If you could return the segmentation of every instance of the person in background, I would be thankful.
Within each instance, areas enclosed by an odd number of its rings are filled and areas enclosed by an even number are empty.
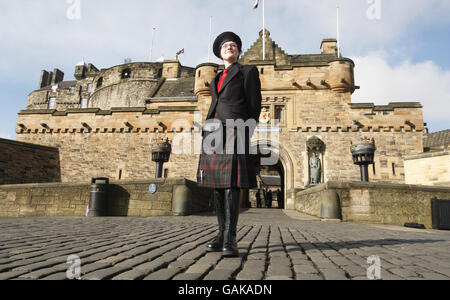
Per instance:
[[[256,195],[257,208],[262,208],[262,202],[261,200],[260,189],[258,189],[256,194],[255,197]]]

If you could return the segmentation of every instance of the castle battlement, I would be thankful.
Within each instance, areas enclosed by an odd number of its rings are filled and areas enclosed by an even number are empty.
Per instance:
[[[177,106],[161,106],[157,103],[168,99],[155,99],[148,102],[154,101],[156,106],[152,108],[139,107],[131,108],[113,108],[109,110],[101,110],[97,108],[89,109],[70,109],[65,111],[49,110],[25,110],[18,112],[21,120],[17,127],[17,134],[79,133],[109,133],[113,132],[122,133],[131,133],[179,132],[182,130],[180,125],[172,126],[172,123],[178,123],[182,120],[186,120],[191,126],[185,126],[187,131],[194,131],[193,112],[199,112],[198,107],[193,105]],[[281,123],[281,127],[287,129],[291,132],[420,132],[425,129],[421,116],[421,110],[422,106],[418,103],[393,103],[378,106],[370,103],[349,104],[349,111],[343,114],[340,124],[302,124],[298,122],[289,128]],[[280,101],[290,101],[281,97]],[[406,115],[404,109],[410,109]],[[40,115],[40,118],[35,118],[35,115]],[[264,102],[271,101],[266,98]]]

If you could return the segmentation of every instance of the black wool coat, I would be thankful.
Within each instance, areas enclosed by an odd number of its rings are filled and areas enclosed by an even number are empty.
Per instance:
[[[256,156],[252,155],[249,150],[251,137],[255,128],[249,128],[241,135],[236,127],[227,126],[227,120],[246,122],[250,120],[258,121],[261,111],[261,86],[258,69],[254,66],[246,66],[235,63],[228,68],[228,74],[219,93],[216,89],[223,72],[219,73],[211,83],[212,102],[206,120],[206,125],[213,120],[223,126],[218,130],[210,131],[205,124],[203,135],[203,145],[197,173],[197,181],[200,186],[219,189],[228,188],[240,188],[251,189],[257,186],[256,176],[257,164]],[[239,144],[246,149],[238,148]]]

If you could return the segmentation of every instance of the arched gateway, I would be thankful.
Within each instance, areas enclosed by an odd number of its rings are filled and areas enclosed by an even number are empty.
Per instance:
[[[283,207],[286,209],[294,209],[294,199],[295,195],[294,190],[294,166],[293,161],[288,151],[279,143],[275,141],[269,140],[257,140],[252,142],[252,147],[258,147],[260,153],[262,153],[261,165],[264,166],[271,165],[275,166],[278,171],[281,178],[281,188],[283,195],[284,203]]]

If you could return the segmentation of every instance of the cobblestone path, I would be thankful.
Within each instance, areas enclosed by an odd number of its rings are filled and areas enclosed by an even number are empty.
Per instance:
[[[368,269],[373,277],[385,280],[398,279],[450,279],[450,231],[445,231],[410,229],[401,227],[350,223],[336,223],[326,222],[291,211],[260,209],[252,209],[241,212],[238,229],[239,250],[241,254],[239,258],[222,258],[220,253],[207,253],[204,245],[216,235],[216,218],[212,214],[183,217],[113,218],[0,218],[0,280],[14,279],[33,280],[65,280],[78,269],[82,280],[170,280],[331,280],[368,279]]]

